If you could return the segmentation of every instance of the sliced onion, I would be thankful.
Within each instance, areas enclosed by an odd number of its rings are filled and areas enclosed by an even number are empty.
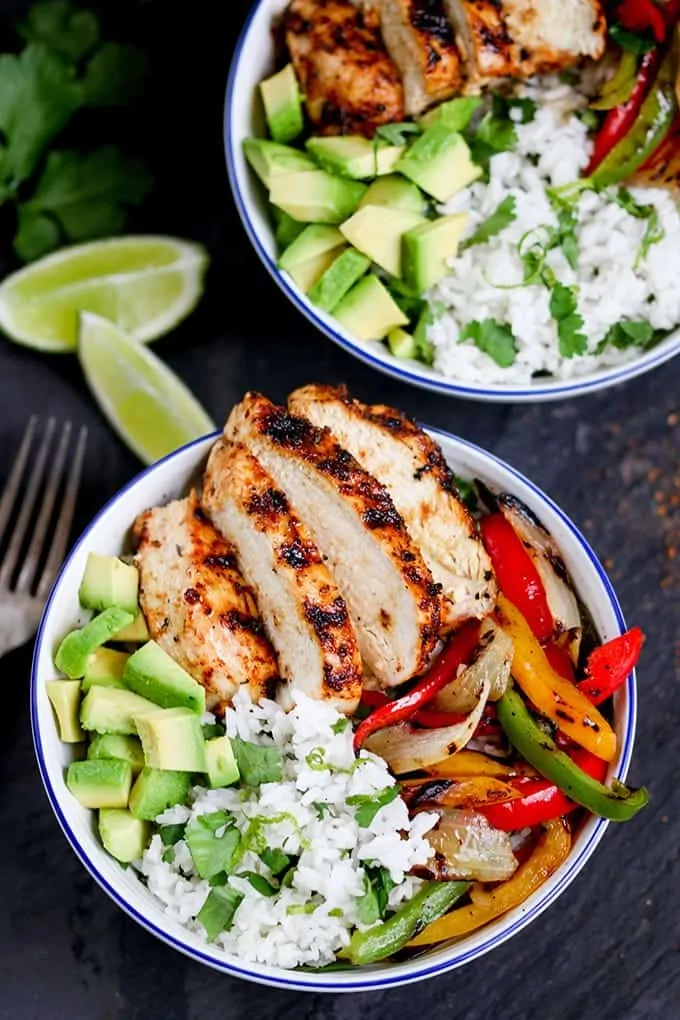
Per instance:
[[[513,495],[503,494],[498,499],[499,508],[525,546],[538,572],[544,586],[549,607],[554,620],[559,631],[568,634],[567,648],[574,664],[578,661],[582,631],[582,623],[577,600],[572,587],[568,572],[556,542],[544,526],[528,507]]]
[[[471,711],[477,703],[479,692],[486,679],[490,685],[489,701],[495,701],[502,697],[509,681],[513,650],[513,640],[491,619],[486,619],[482,625],[479,642],[473,661],[460,672],[453,681],[441,690],[432,701],[432,707],[437,710],[463,713]]]
[[[463,748],[471,738],[482,716],[490,692],[490,681],[484,678],[477,693],[477,703],[466,719],[452,726],[432,729],[419,729],[406,722],[377,731],[366,740],[365,747],[385,760],[396,775],[403,775],[443,760]]]
[[[434,808],[439,817],[439,823],[425,834],[425,838],[430,844],[435,854],[417,872],[439,880],[470,880],[482,882],[493,882],[502,881],[510,877],[518,866],[509,835],[492,827],[482,814],[474,811],[439,808]]]

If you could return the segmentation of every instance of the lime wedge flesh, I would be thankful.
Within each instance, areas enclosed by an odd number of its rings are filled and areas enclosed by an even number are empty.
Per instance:
[[[148,342],[166,333],[191,312],[201,296],[208,255],[201,246],[174,238],[161,236],[131,236],[67,247],[32,264],[6,278],[0,287],[0,329],[12,340],[33,348],[53,352],[76,351],[79,312],[88,311],[109,318],[139,342]]]
[[[126,334],[110,321],[86,311],[80,318],[78,356],[87,381],[103,412],[114,429],[134,453],[146,464],[151,464],[186,443],[214,431],[216,426],[184,383],[153,353]]]

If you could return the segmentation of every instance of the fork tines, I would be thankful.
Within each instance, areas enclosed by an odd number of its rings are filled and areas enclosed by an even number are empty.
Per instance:
[[[33,416],[29,421],[0,501],[0,543],[5,544],[5,553],[0,564],[0,589],[45,598],[66,552],[81,473],[87,434],[86,426],[81,427],[72,441],[73,425],[67,421],[58,429],[56,419],[51,416],[42,430],[37,417]],[[61,501],[57,512],[56,508],[57,497],[61,492]]]

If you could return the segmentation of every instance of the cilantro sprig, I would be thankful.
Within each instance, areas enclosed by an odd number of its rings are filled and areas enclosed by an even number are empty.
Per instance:
[[[460,247],[461,251],[476,245],[484,243],[498,235],[516,219],[516,198],[512,195],[507,195],[496,208],[476,229],[473,234],[462,243]]]

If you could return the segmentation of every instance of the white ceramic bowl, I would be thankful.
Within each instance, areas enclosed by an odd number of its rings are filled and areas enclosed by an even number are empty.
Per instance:
[[[424,979],[458,967],[496,947],[537,918],[569,885],[594,851],[609,823],[591,816],[579,831],[570,855],[553,877],[522,905],[494,923],[452,945],[433,950],[411,962],[381,964],[353,972],[301,973],[242,962],[201,941],[198,937],[164,914],[161,903],[138,881],[132,869],[124,870],[103,850],[95,829],[94,812],[83,808],[65,787],[65,770],[72,757],[72,746],[60,742],[44,682],[54,676],[53,653],[64,634],[84,621],[78,605],[78,589],[89,550],[115,555],[125,551],[129,529],[136,514],[184,494],[203,464],[215,437],[209,436],[182,448],[142,473],[109,502],[84,532],[61,570],[44,611],[36,641],[31,682],[31,711],[35,748],[41,774],[51,805],[69,843],[92,876],[118,905],[153,934],[194,959],[229,974],[286,989],[341,992],[385,988]],[[493,490],[511,492],[524,501],[541,519],[557,540],[565,562],[603,640],[611,639],[625,629],[622,613],[604,570],[581,534],[552,501],[520,474],[478,447],[433,429],[453,470],[464,477],[479,478]],[[620,750],[609,771],[611,777],[625,778],[633,749],[636,709],[635,678],[633,674],[615,699],[615,724]]]
[[[295,306],[323,333],[345,350],[371,366],[406,383],[446,395],[484,401],[505,402],[537,402],[584,395],[631,379],[650,370],[680,353],[680,329],[653,349],[620,366],[600,370],[583,377],[566,381],[538,379],[527,385],[479,384],[457,382],[416,361],[396,359],[381,342],[359,340],[344,329],[328,314],[315,307],[297,285],[276,267],[276,246],[263,188],[246,162],[242,150],[242,141],[249,137],[265,137],[264,122],[257,98],[257,84],[274,71],[274,41],[272,26],[274,20],[286,6],[288,0],[260,0],[254,3],[234,52],[227,87],[224,115],[224,140],[228,173],[234,200],[246,231],[257,253],[272,277]]]

